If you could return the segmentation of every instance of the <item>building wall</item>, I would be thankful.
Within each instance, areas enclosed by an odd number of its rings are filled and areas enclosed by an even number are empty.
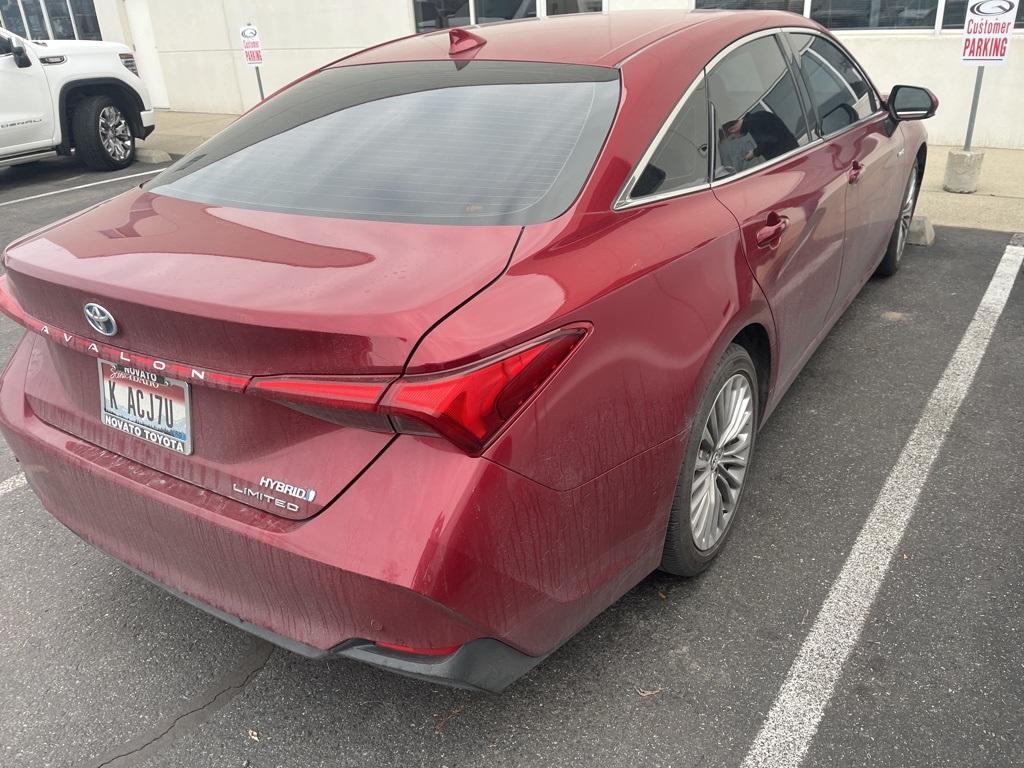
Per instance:
[[[413,4],[407,0],[211,0],[96,0],[97,13],[105,40],[134,40],[139,67],[157,107],[182,111],[224,113],[239,113],[253,106],[260,99],[254,70],[242,61],[239,27],[250,21],[258,26],[266,64],[260,70],[267,95],[316,67],[383,41],[413,33]]]
[[[255,104],[259,98],[254,71],[242,62],[238,28],[250,20],[259,27],[266,61],[261,70],[267,94],[310,70],[365,47],[412,33],[414,26],[412,0],[116,0],[95,0],[103,37],[135,44],[139,65],[157,107],[183,111],[239,113]],[[960,34],[954,30],[938,34],[930,30],[909,32],[887,31],[855,31],[837,33],[884,92],[897,83],[925,85],[941,99],[940,112],[926,124],[933,144],[957,144],[963,142],[976,69],[959,62]],[[986,68],[974,142],[978,146],[1024,148],[1024,31],[1016,32],[1007,65]],[[694,0],[607,0],[611,12],[637,8],[692,8]]]
[[[896,84],[922,85],[932,90],[940,100],[939,112],[926,122],[930,143],[957,145],[964,141],[977,68],[959,62],[961,35],[955,32],[933,33],[879,33],[871,34],[851,32],[837,35],[862,64],[883,94]],[[1024,33],[1018,31],[1014,36],[1006,65],[986,67],[973,141],[973,145],[1024,149]]]

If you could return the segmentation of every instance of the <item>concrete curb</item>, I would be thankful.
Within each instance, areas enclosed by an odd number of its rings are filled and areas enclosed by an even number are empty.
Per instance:
[[[172,158],[170,154],[162,150],[154,149],[136,148],[136,160],[141,163],[150,164],[157,164],[170,162]]]

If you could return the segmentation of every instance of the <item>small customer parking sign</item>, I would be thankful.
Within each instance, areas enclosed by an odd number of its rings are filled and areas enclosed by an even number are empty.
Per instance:
[[[243,54],[246,64],[253,66],[259,66],[263,64],[263,57],[259,33],[257,27],[251,24],[245,24],[240,29],[240,34]]]
[[[1015,22],[1018,0],[969,0],[965,22],[961,56],[963,63],[986,66],[1001,64],[1005,61]]]

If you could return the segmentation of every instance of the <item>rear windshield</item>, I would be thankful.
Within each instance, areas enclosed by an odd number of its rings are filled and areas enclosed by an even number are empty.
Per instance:
[[[578,196],[609,130],[619,99],[618,71],[602,67],[508,62],[464,62],[432,61],[338,67],[321,71],[251,111],[220,134],[155,177],[146,188],[157,194],[215,205],[331,217],[448,224],[529,224],[552,219],[566,210]]]

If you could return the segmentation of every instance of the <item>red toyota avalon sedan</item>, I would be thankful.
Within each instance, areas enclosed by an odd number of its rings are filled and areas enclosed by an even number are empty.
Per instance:
[[[867,278],[898,269],[927,153],[921,123],[938,105],[927,90],[901,85],[882,95],[840,43],[812,21],[777,12],[638,12],[569,16],[436,32],[380,45],[319,69],[276,94],[143,186],[17,241],[5,252],[0,308],[28,330],[2,376],[0,426],[46,509],[77,534],[191,603],[290,650],[312,657],[339,656],[450,684],[500,692],[656,568],[692,577],[718,556],[739,514],[758,428]]]

